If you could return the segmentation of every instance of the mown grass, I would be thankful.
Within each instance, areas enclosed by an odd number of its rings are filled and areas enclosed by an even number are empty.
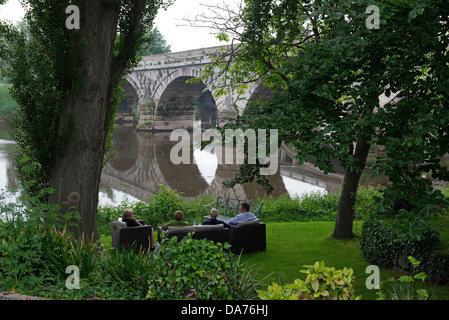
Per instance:
[[[267,286],[273,282],[284,284],[291,283],[297,278],[305,279],[305,275],[298,271],[306,269],[302,265],[310,265],[317,261],[323,260],[327,266],[339,269],[346,267],[354,269],[355,280],[354,287],[357,295],[361,295],[363,300],[374,300],[378,298],[376,291],[367,289],[365,282],[370,274],[366,273],[366,267],[372,264],[365,260],[360,249],[360,242],[358,236],[350,240],[337,240],[330,237],[334,226],[333,222],[319,221],[315,222],[297,222],[279,223],[275,222],[267,224],[267,251],[243,255],[241,261],[259,269],[258,274],[258,279],[262,279]],[[449,300],[449,286],[426,286],[431,299]],[[403,274],[391,269],[380,268],[380,278],[381,282],[393,277],[397,279]],[[435,223],[440,225],[445,222],[443,242],[449,237],[449,217],[437,219]],[[356,222],[354,229],[355,233],[360,235],[361,222]]]
[[[291,283],[297,278],[305,279],[305,275],[300,272],[304,265],[311,265],[315,262],[323,260],[327,266],[342,269],[346,267],[354,269],[355,282],[354,286],[357,295],[362,295],[362,299],[372,300],[377,298],[375,292],[366,289],[365,282],[367,277],[366,268],[370,263],[364,260],[360,250],[360,243],[358,238],[347,240],[336,240],[330,237],[335,223],[318,221],[316,222],[307,222],[271,223],[267,224],[267,250],[263,252],[253,253],[242,256],[242,262],[252,265],[256,268],[260,267],[258,278],[263,280],[267,285],[273,282],[284,284]],[[398,275],[393,270],[381,270],[381,279]],[[359,222],[354,229],[360,227]]]

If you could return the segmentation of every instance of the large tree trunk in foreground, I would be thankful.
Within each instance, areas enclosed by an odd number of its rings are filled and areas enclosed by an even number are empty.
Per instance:
[[[76,3],[80,7],[81,25],[79,30],[73,31],[73,35],[70,40],[72,49],[69,59],[80,58],[82,71],[84,76],[80,87],[64,106],[59,131],[68,130],[70,134],[62,153],[57,156],[54,166],[51,171],[50,184],[56,191],[48,200],[52,203],[57,203],[63,207],[63,212],[67,210],[68,195],[76,191],[80,196],[79,201],[73,204],[80,216],[79,226],[71,229],[86,238],[98,239],[97,228],[97,212],[99,185],[105,151],[107,137],[112,88],[119,79],[125,68],[125,64],[113,57],[114,44],[120,9],[120,1],[105,1],[81,0]],[[143,5],[146,1],[135,1]],[[141,16],[137,16],[135,20],[140,21]]]
[[[358,159],[356,164],[357,170],[346,170],[344,178],[343,187],[341,192],[336,221],[332,237],[336,239],[348,239],[353,237],[353,222],[356,198],[360,178],[366,165],[366,161],[370,148],[369,140],[366,137],[360,136],[357,141],[355,153],[354,156]]]

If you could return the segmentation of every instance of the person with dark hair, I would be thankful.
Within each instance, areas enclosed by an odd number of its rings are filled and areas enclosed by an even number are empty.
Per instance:
[[[250,210],[250,206],[248,203],[244,202],[240,204],[240,211],[241,213],[228,221],[228,224],[232,225],[236,225],[241,221],[251,221],[257,219],[257,218],[254,214],[249,211]]]

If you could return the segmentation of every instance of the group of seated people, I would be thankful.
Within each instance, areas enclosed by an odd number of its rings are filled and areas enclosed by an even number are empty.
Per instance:
[[[250,205],[244,201],[240,206],[240,214],[232,218],[227,222],[222,221],[217,219],[218,215],[218,210],[214,208],[210,211],[210,220],[202,222],[203,225],[213,225],[222,224],[229,229],[231,225],[237,225],[241,221],[251,221],[257,219],[255,215],[249,211],[250,209]],[[170,226],[181,227],[186,226],[190,226],[188,222],[184,221],[184,216],[183,212],[178,210],[174,214],[174,220],[170,220],[169,222],[162,225],[161,228],[166,231]],[[130,209],[125,209],[123,215],[122,222],[126,223],[127,227],[131,227],[142,226],[142,225],[134,216],[134,212]],[[151,233],[151,237],[150,241],[151,249],[154,249],[154,231],[152,228]]]

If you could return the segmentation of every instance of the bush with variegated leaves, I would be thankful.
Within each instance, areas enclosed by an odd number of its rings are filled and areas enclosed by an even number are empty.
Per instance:
[[[258,295],[260,299],[265,300],[359,300],[361,296],[356,296],[352,284],[354,280],[353,272],[353,268],[343,268],[343,270],[338,270],[333,267],[326,267],[324,261],[317,262],[313,265],[305,265],[306,270],[299,271],[307,275],[305,280],[300,279],[296,279],[293,283],[282,286],[275,283],[266,290],[268,291],[258,290]]]

